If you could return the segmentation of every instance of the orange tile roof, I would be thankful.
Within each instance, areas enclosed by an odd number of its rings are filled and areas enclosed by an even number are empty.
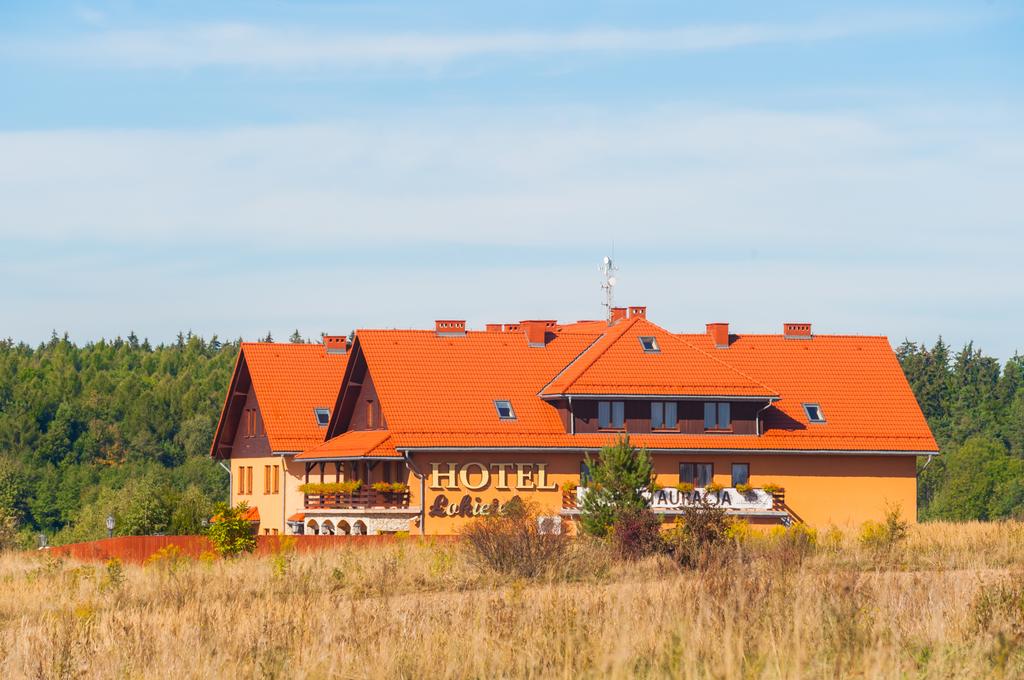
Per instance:
[[[323,441],[325,430],[317,424],[314,409],[320,407],[331,408],[340,389],[347,354],[327,354],[322,344],[256,343],[242,343],[240,352],[249,371],[272,451],[302,451]]]
[[[350,457],[401,457],[401,454],[394,449],[389,432],[384,430],[371,430],[367,431],[349,431],[310,448],[295,457],[300,460],[341,458]]]
[[[776,392],[719,359],[640,316],[636,316],[608,328],[606,333],[543,390],[542,396],[597,394],[625,395],[775,397]],[[660,349],[656,352],[644,352],[640,343],[640,337],[654,337]]]
[[[356,341],[361,347],[378,393],[385,421],[392,432],[441,431],[449,433],[503,433],[514,435],[560,431],[562,427],[557,411],[536,396],[548,381],[599,337],[596,333],[562,333],[542,347],[528,347],[524,333],[468,331],[464,336],[442,337],[431,331],[401,330],[362,330],[357,332]],[[510,400],[516,415],[516,420],[499,420],[494,405],[494,400]]]
[[[734,336],[730,349],[716,349],[706,334],[674,335],[639,316],[612,326],[563,326],[545,348],[530,348],[521,332],[470,332],[458,337],[439,337],[433,331],[365,330],[357,333],[389,427],[389,446],[400,452],[409,448],[598,448],[611,440],[608,434],[567,434],[556,409],[542,399],[540,394],[675,394],[744,396],[779,399],[766,413],[767,430],[763,435],[665,434],[633,435],[634,444],[654,449],[911,452],[935,452],[938,448],[886,338],[819,335],[810,340],[786,340],[781,336]],[[827,422],[808,424],[802,403],[820,403]],[[511,400],[517,419],[499,420],[492,402],[497,399]],[[637,338],[641,335],[655,335],[663,351],[658,354],[644,353]]]
[[[443,337],[430,330],[360,330],[356,338],[376,388],[388,430],[350,431],[323,443],[324,429],[317,427],[312,408],[335,404],[347,355],[326,355],[319,345],[242,344],[274,450],[301,450],[300,459],[401,455],[406,448],[539,448],[598,449],[614,438],[607,434],[567,434],[557,410],[544,399],[561,394],[589,394],[727,396],[777,400],[764,413],[764,435],[696,434],[633,434],[633,444],[651,449],[873,452],[935,452],[938,448],[887,339],[878,337],[816,335],[810,340],[785,339],[780,335],[733,335],[729,349],[717,349],[706,334],[672,334],[640,316],[609,326],[602,321],[559,325],[545,347],[529,347],[523,331],[469,331],[463,336]],[[826,423],[808,424],[803,403],[820,404]],[[500,420],[493,401],[510,400],[516,419]],[[660,353],[644,353],[638,337],[653,335],[661,347]]]
[[[780,441],[794,447],[882,450],[938,451],[935,440],[887,338],[879,336],[815,335],[811,340],[787,339],[780,335],[737,335],[728,349],[716,350],[707,334],[680,335],[694,345],[720,356],[738,369],[758,379],[770,380],[783,398],[766,412],[766,433],[760,438],[767,448]],[[803,403],[820,403],[826,423],[808,424]]]

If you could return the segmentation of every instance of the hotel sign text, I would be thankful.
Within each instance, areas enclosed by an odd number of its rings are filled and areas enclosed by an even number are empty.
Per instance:
[[[547,463],[491,463],[470,462],[461,464],[451,463],[431,463],[430,488],[437,490],[456,490],[479,491],[487,488],[493,484],[497,490],[538,491],[550,491],[558,489],[556,485],[548,480]]]

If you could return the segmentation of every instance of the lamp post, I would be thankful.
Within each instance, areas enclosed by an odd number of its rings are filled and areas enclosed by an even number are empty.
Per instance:
[[[108,532],[108,538],[112,538],[113,532],[115,525],[115,520],[112,514],[106,518],[106,525]]]

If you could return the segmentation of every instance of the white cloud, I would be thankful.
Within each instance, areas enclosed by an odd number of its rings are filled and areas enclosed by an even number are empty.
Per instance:
[[[772,330],[784,320],[811,320],[825,330],[931,338],[959,330],[1005,358],[1024,334],[1019,321],[1004,314],[1024,304],[1018,261],[1024,224],[1017,209],[1024,170],[1020,116],[958,112],[926,118],[917,112],[792,114],[778,111],[665,109],[644,115],[599,116],[583,112],[519,111],[514,119],[480,111],[304,126],[264,127],[217,131],[81,131],[0,133],[0,299],[5,333],[41,340],[52,328],[69,329],[81,340],[131,330],[166,340],[180,328],[231,334],[337,331],[359,326],[426,325],[435,316],[462,315],[476,323],[536,316],[591,317],[597,314],[596,261],[614,239],[622,258],[622,302],[651,304],[655,320],[680,329],[723,317],[745,330]],[[416,251],[435,258],[439,248],[452,260],[411,267]],[[241,290],[253,304],[231,302]],[[505,251],[529,254],[523,262]],[[86,244],[80,254],[66,243]]]
[[[689,26],[659,29],[628,29],[594,28],[576,30],[442,34],[342,32],[304,28],[271,27],[244,23],[199,24],[175,28],[102,30],[76,38],[50,42],[10,40],[3,52],[21,57],[55,58],[122,68],[233,66],[285,68],[415,65],[438,66],[457,60],[493,56],[524,56],[584,53],[618,53],[701,52],[763,45],[817,42],[866,35],[962,26],[976,17],[932,12],[889,12],[836,17],[813,22],[782,24],[730,24]]]

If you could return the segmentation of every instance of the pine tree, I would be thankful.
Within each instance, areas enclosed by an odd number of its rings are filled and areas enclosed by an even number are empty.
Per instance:
[[[640,511],[647,508],[648,504],[642,493],[652,482],[654,471],[650,456],[646,449],[636,449],[630,445],[628,434],[616,439],[614,443],[601,449],[596,460],[586,457],[586,463],[590,472],[590,483],[583,496],[580,510],[582,527],[586,532],[596,536],[605,536],[623,513]]]

